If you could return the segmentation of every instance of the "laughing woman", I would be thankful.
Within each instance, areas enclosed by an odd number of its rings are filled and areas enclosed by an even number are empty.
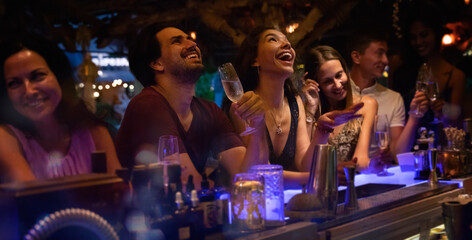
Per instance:
[[[284,180],[286,187],[297,186],[306,182],[312,158],[315,144],[326,143],[330,132],[334,127],[358,116],[356,112],[364,104],[358,104],[346,110],[332,112],[322,115],[317,122],[318,127],[311,142],[307,133],[305,111],[298,91],[295,87],[292,79],[294,71],[293,66],[296,54],[289,41],[283,33],[273,28],[267,27],[257,27],[248,35],[239,50],[234,63],[245,91],[253,91],[259,95],[266,108],[265,117],[266,132],[263,136],[267,145],[267,151],[261,157],[267,159],[268,163],[282,165],[284,170]],[[237,108],[237,103],[233,103],[229,111],[229,116],[238,131],[244,131],[245,125],[240,116],[244,115],[244,109]],[[248,135],[248,138],[260,136],[258,134]],[[228,104],[225,109],[228,110]]]
[[[105,126],[99,123],[86,108],[84,103],[79,99],[75,90],[72,71],[66,56],[56,45],[38,38],[29,38],[23,41],[9,41],[2,44],[0,50],[0,174],[5,182],[43,179],[73,175],[91,173],[91,153],[97,150],[106,152],[107,172],[112,173],[120,167],[112,140]]]
[[[365,106],[357,112],[363,116],[335,127],[328,140],[329,144],[336,146],[338,162],[343,162],[348,161],[357,157],[358,171],[379,171],[382,164],[372,164],[371,170],[369,168],[370,160],[368,156],[370,138],[374,121],[378,106],[376,100],[368,96],[359,97],[353,95],[350,84],[350,78],[347,71],[347,66],[344,60],[336,50],[328,46],[318,46],[307,53],[305,64],[305,70],[308,72],[307,77],[314,80],[318,83],[321,109],[322,114],[326,112],[345,109],[357,102],[362,102]]]

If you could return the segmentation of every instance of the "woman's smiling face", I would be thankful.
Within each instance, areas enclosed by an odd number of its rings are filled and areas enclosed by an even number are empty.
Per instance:
[[[23,50],[7,58],[4,64],[4,77],[6,81],[6,86],[9,97],[14,107],[20,114],[33,121],[40,121],[52,117],[62,97],[62,91],[55,75],[49,67],[44,58],[34,51],[27,50]]]
[[[347,90],[346,88],[348,79],[347,75],[342,66],[340,61],[336,59],[337,60],[329,60],[325,62],[321,65],[319,70],[317,74],[317,80],[320,86],[320,90],[322,91],[329,101],[337,102],[345,99],[347,95]]]
[[[415,21],[410,28],[410,44],[417,52],[421,57],[427,57],[435,51],[437,42],[436,41],[434,30],[420,21]]]
[[[260,67],[260,71],[272,71],[286,73],[288,76],[294,72],[293,67],[294,61],[296,54],[290,43],[284,34],[276,30],[269,29],[263,32],[259,38],[258,47],[258,52],[257,56],[253,65]]]

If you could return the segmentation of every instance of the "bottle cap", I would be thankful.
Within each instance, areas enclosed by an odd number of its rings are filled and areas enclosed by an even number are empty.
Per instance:
[[[199,199],[197,195],[197,191],[195,189],[191,191],[191,201],[192,207],[196,207],[198,205],[199,201]]]
[[[184,203],[183,201],[181,192],[176,192],[175,197],[175,202],[176,204],[178,209],[180,209],[184,207]]]

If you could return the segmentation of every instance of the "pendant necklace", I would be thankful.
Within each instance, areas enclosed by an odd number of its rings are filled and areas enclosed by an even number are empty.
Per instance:
[[[276,126],[276,134],[278,135],[282,134],[283,130],[282,131],[281,125],[282,121],[281,120],[278,124],[277,122],[274,114],[271,109],[270,112],[270,113],[273,119]],[[283,114],[284,106],[284,104],[285,102],[283,98],[282,111]],[[283,120],[283,115],[282,118]]]

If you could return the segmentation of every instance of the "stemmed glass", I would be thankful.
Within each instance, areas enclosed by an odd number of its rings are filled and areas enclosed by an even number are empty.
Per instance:
[[[436,101],[439,97],[439,90],[437,82],[432,78],[427,82],[426,89],[427,89],[426,94],[431,103],[432,102]],[[432,123],[439,123],[440,121],[436,116],[435,117]]]
[[[432,77],[432,73],[430,68],[428,64],[424,63],[419,69],[416,84],[416,90],[419,91],[424,92],[427,94],[428,87],[428,83],[431,82]],[[416,109],[410,112],[413,114],[417,117],[422,117],[425,115],[419,111],[420,106],[417,103]]]
[[[236,102],[243,96],[244,92],[242,85],[238,76],[232,64],[230,63],[224,63],[218,67],[218,69],[222,83],[224,89],[227,97],[233,102]],[[250,127],[246,121],[246,130],[239,135],[244,136],[251,134],[255,131],[255,128]]]
[[[164,135],[159,137],[158,154],[158,164],[163,165],[163,176],[165,189],[167,189],[169,184],[169,180],[168,167],[171,165],[180,165],[179,153],[178,142],[178,137],[171,135]]]
[[[384,150],[388,148],[389,142],[389,129],[390,125],[387,117],[384,113],[375,117],[375,134],[378,147],[382,150]],[[394,174],[389,172],[388,171],[388,164],[384,164],[383,170],[376,175],[381,176],[390,176]]]

